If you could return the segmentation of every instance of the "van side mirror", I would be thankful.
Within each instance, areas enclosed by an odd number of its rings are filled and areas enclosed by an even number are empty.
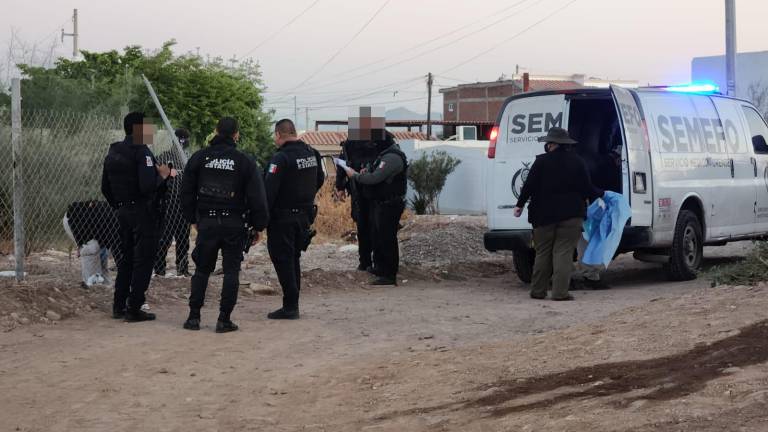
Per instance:
[[[768,143],[766,143],[766,138],[762,135],[756,135],[752,137],[752,141],[753,147],[756,153],[761,154],[768,154]]]

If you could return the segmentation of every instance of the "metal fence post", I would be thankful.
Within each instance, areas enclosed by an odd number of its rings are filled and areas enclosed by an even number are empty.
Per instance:
[[[13,206],[14,228],[14,248],[16,264],[15,266],[16,280],[20,282],[24,277],[24,235],[23,212],[23,188],[22,165],[22,153],[21,155],[22,141],[21,106],[20,79],[14,78],[12,81],[12,102],[11,106],[12,140],[11,138],[12,150],[13,182]]]
[[[177,151],[185,168],[188,160],[186,153],[179,142],[175,134],[175,131],[166,115],[162,106],[155,92],[153,87],[147,77],[143,73],[142,76],[143,80],[163,122],[170,136],[171,140]]]

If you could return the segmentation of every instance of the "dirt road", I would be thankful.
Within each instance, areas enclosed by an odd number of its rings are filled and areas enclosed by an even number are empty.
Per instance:
[[[204,330],[192,333],[179,328],[186,312],[184,300],[170,298],[153,307],[160,318],[153,323],[128,324],[111,320],[102,311],[48,325],[29,325],[0,335],[0,431],[175,431],[200,430],[212,431],[503,430],[768,430],[765,407],[768,396],[765,339],[768,329],[760,324],[768,304],[766,287],[703,289],[704,281],[668,284],[657,267],[635,263],[624,257],[609,274],[614,290],[576,292],[577,302],[532,301],[512,273],[437,282],[418,277],[395,288],[367,288],[360,274],[315,270],[306,278],[312,283],[303,295],[303,319],[293,322],[270,322],[264,316],[280,303],[277,296],[244,295],[234,316],[243,331],[222,335],[214,334],[215,300],[204,311]],[[154,281],[156,290],[180,289],[175,281]],[[256,263],[250,267],[249,276],[256,279],[263,270]],[[719,253],[727,256],[741,253],[738,247]],[[353,265],[351,256],[340,260]]]

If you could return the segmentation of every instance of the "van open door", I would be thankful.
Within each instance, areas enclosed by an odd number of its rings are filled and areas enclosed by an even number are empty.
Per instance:
[[[627,173],[622,177],[626,185],[624,191],[629,194],[629,199],[632,212],[631,219],[631,225],[648,227],[652,225],[653,207],[653,200],[650,143],[648,138],[644,115],[641,108],[630,90],[612,84],[610,88],[619,116],[624,144],[624,155],[626,160],[622,161],[622,171]]]

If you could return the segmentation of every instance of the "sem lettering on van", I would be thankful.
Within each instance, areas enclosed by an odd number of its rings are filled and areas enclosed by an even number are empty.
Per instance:
[[[724,125],[719,118],[715,118],[671,116],[659,115],[656,120],[661,137],[661,147],[664,152],[672,153],[676,152],[683,153],[689,152],[694,153],[727,153],[727,144],[732,152],[739,152],[741,145],[739,133],[735,125],[731,119],[726,119]]]
[[[534,133],[544,133],[553,127],[562,127],[563,114],[562,112],[554,113],[545,113],[516,114],[512,118],[512,127],[509,131],[513,134]]]
[[[642,127],[642,121],[640,113],[637,106],[629,104],[619,102],[618,104],[623,118],[625,127],[630,126]]]

